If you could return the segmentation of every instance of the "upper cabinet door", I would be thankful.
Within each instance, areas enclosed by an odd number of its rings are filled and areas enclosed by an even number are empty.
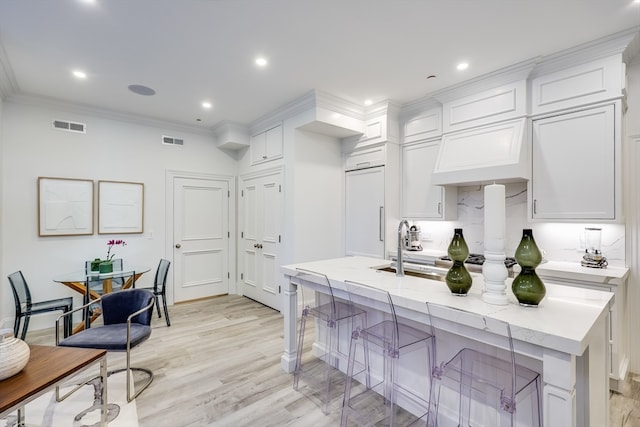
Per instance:
[[[457,188],[431,185],[432,175],[438,154],[440,140],[411,144],[402,145],[402,214],[403,218],[420,219],[457,219]]]
[[[533,121],[531,201],[531,210],[533,219],[611,220],[615,219],[616,194],[615,157],[616,150],[615,125],[615,108],[612,104],[576,112],[559,115]]]
[[[283,139],[282,124],[277,125],[257,134],[252,135],[250,143],[251,157],[251,164],[257,164],[281,158],[283,157]]]

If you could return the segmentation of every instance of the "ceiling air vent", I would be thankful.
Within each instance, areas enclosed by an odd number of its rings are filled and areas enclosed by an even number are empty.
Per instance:
[[[162,143],[166,145],[184,145],[184,143],[183,139],[179,139],[174,137],[168,136],[162,136]]]
[[[56,129],[65,130],[65,131],[81,133],[86,133],[86,124],[66,121],[60,120],[53,120],[53,127]]]

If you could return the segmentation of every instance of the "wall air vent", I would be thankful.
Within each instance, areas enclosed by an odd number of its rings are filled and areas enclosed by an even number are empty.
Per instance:
[[[72,122],[60,120],[53,120],[53,127],[56,129],[72,132],[81,133],[86,133],[86,124],[82,123]]]
[[[162,136],[162,143],[166,145],[184,145],[184,140],[182,139],[177,138],[169,136]]]

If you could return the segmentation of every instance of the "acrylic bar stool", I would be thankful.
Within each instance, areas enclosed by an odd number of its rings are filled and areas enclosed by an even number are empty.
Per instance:
[[[356,308],[346,300],[341,300],[335,297],[331,283],[326,275],[308,270],[298,269],[297,277],[304,282],[310,282],[320,285],[326,292],[312,292],[308,287],[306,296],[304,290],[305,285],[299,286],[298,289],[303,308],[300,320],[293,388],[319,403],[323,413],[328,414],[330,410],[330,405],[333,400],[338,408],[342,402],[343,383],[347,357],[346,348],[344,353],[340,353],[340,334],[344,337],[342,341],[347,341],[351,335],[351,331],[355,328],[354,323],[366,324],[366,311]],[[304,337],[310,319],[315,319],[315,341],[311,346],[311,351],[305,352]],[[306,301],[305,296],[310,299]]]
[[[435,342],[430,319],[424,330],[398,321],[393,300],[388,291],[353,282],[346,281],[345,285],[351,301],[354,305],[362,303],[374,309],[367,314],[370,321],[373,316],[381,316],[380,322],[353,331],[349,354],[349,361],[341,422],[341,426],[347,426],[354,422],[360,425],[373,425],[404,426],[416,424],[432,426],[431,388],[432,382],[431,374],[435,361]],[[404,371],[402,380],[409,381],[412,389],[402,386],[399,381],[399,368],[406,357],[411,357],[412,370],[423,364],[424,372],[420,373],[416,370]],[[406,409],[400,408],[397,401],[401,397]],[[358,361],[357,352],[358,348],[362,348],[362,355]],[[413,351],[423,349],[425,353]]]
[[[442,363],[433,370],[437,425],[452,425],[465,426],[518,426],[541,427],[541,383],[540,374],[516,363],[511,330],[509,323],[463,310],[430,303],[426,303],[431,318],[453,318],[459,334],[483,342],[476,347],[460,349],[450,360]]]

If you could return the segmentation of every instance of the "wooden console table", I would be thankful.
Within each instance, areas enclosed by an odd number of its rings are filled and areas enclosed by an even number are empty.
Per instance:
[[[100,363],[101,395],[101,426],[107,426],[107,363],[105,350],[42,346],[30,346],[31,353],[29,361],[23,370],[17,374],[4,380],[0,381],[0,418],[18,410],[18,421],[17,426],[24,426],[24,406],[50,390],[67,378],[85,369],[98,362]],[[70,425],[73,420],[69,420]]]

